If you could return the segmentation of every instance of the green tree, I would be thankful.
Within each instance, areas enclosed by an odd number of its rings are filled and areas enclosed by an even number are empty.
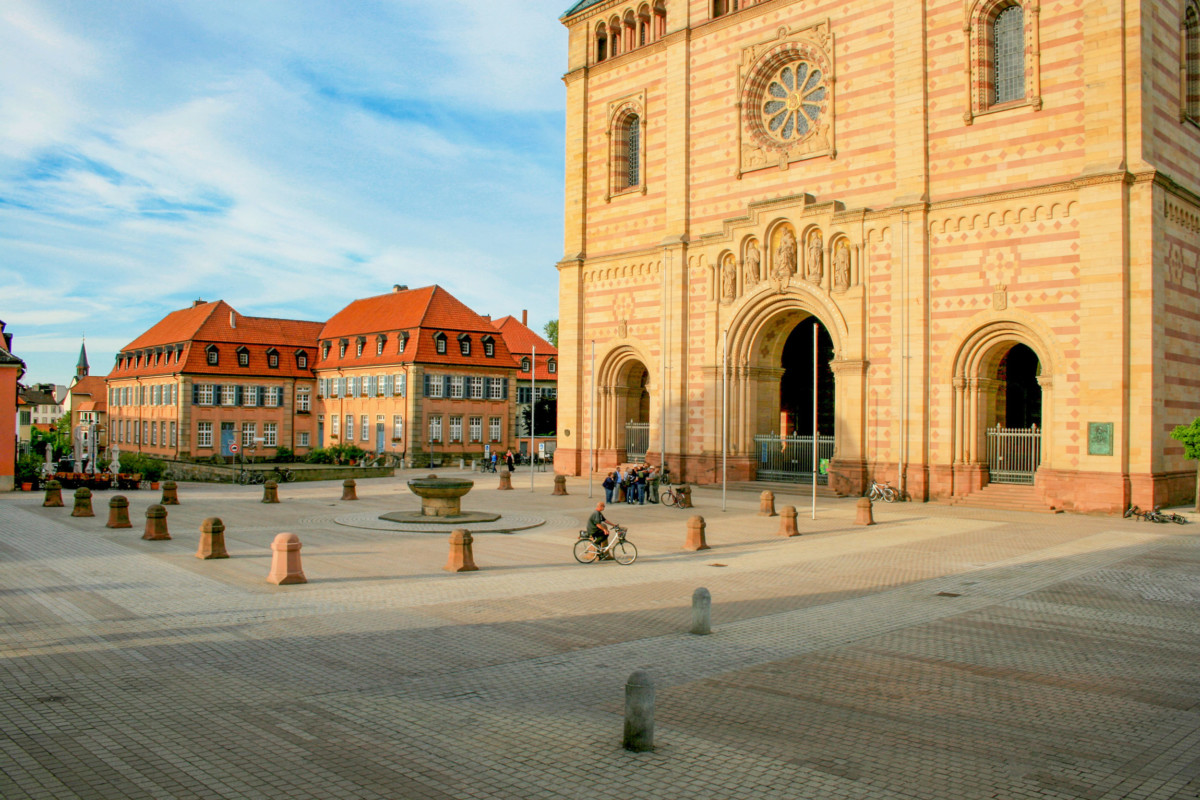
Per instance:
[[[536,403],[536,427],[535,436],[555,436],[557,420],[557,399],[539,398]],[[525,430],[529,430],[531,411],[529,406],[525,406],[520,412]]]
[[[558,319],[547,322],[544,328],[544,332],[548,341],[556,348],[558,347],[559,334],[558,333]]]
[[[1171,437],[1184,444],[1186,458],[1200,462],[1200,416],[1187,425],[1176,426],[1171,433]],[[1200,513],[1200,463],[1198,463],[1195,505],[1195,510]]]

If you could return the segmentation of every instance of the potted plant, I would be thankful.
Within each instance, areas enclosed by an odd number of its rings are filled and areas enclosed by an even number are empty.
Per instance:
[[[37,488],[43,463],[34,453],[29,453],[20,457],[17,462],[16,481],[24,491],[31,491]]]

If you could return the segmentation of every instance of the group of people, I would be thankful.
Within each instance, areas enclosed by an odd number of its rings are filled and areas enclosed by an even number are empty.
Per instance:
[[[659,503],[659,483],[669,483],[669,474],[665,465],[661,468],[645,463],[619,468],[611,472],[602,483],[607,503],[622,502],[632,504]]]

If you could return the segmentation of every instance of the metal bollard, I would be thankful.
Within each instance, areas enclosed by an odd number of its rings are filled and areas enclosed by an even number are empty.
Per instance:
[[[646,671],[638,670],[629,675],[625,688],[625,714],[623,744],[625,749],[635,752],[646,752],[654,749],[654,721],[655,691],[652,679]]]
[[[692,617],[693,621],[690,633],[697,635],[707,635],[711,633],[711,594],[706,588],[702,587],[695,590],[692,597]]]

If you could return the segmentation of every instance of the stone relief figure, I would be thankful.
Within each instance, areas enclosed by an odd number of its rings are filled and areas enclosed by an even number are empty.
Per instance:
[[[797,269],[797,243],[795,237],[790,228],[784,228],[775,256],[774,265],[770,275],[777,291],[781,292],[790,282],[791,276],[795,274]]]
[[[761,255],[757,242],[755,240],[751,240],[747,247],[744,262],[744,283],[747,288],[754,286],[759,282],[761,275],[760,269]]]
[[[819,283],[823,276],[823,240],[820,231],[813,231],[808,240],[806,263],[806,278],[810,281]]]
[[[843,239],[838,242],[835,251],[833,269],[833,280],[835,290],[844,291],[850,287],[850,250],[847,241]]]
[[[736,297],[736,282],[737,274],[736,263],[734,255],[730,254],[725,257],[721,273],[722,289],[722,299],[726,302],[732,302]]]

